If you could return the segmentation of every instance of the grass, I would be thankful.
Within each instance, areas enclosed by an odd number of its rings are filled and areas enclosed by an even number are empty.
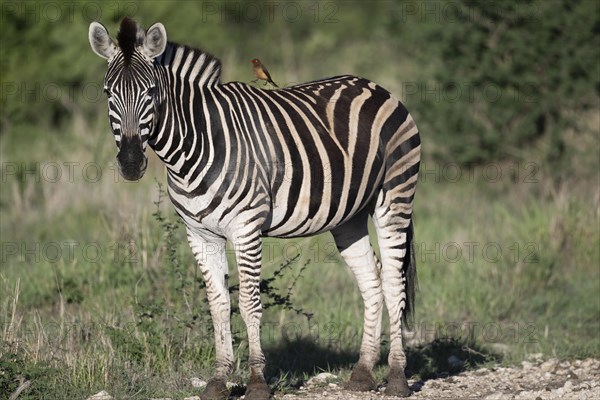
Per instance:
[[[164,181],[162,166],[153,157],[145,179],[134,185],[115,179],[111,165],[115,152],[106,135],[27,133],[40,140],[25,140],[18,131],[4,137],[0,149],[3,182],[0,197],[1,236],[0,305],[0,397],[5,398],[26,380],[32,383],[18,399],[81,398],[105,389],[118,398],[181,397],[198,393],[189,384],[189,377],[210,378],[214,359],[212,329],[201,281],[185,239],[184,230],[166,201],[157,202],[159,191],[155,180]],[[417,303],[414,330],[406,334],[409,376],[427,379],[490,363],[516,364],[530,353],[543,353],[546,357],[577,358],[600,357],[600,266],[599,197],[596,175],[559,182],[542,165],[529,182],[527,165],[497,165],[503,172],[501,180],[490,179],[481,168],[454,180],[449,167],[425,165],[416,199],[416,245],[420,287]],[[280,390],[292,390],[317,371],[332,371],[344,379],[358,355],[362,324],[362,302],[353,277],[343,265],[329,234],[297,240],[265,239],[263,278],[278,277],[268,282],[270,294],[262,300],[287,305],[270,307],[263,316],[263,343],[268,362],[267,379],[277,378]],[[241,317],[234,315],[232,321],[236,362],[231,381],[242,385],[247,377],[247,341]],[[383,357],[375,373],[379,380],[386,375],[387,325],[384,321]],[[48,163],[58,163],[63,174],[55,183],[48,179]],[[88,162],[102,170],[102,178],[96,181],[83,172]],[[67,179],[68,162],[75,162],[73,180]],[[449,365],[448,358],[453,355],[465,362],[461,365]],[[590,170],[598,171],[597,160],[591,160]],[[230,285],[237,284],[234,272]]]

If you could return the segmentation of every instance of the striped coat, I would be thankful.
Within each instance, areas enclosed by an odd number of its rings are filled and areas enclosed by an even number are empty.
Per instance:
[[[353,390],[372,390],[376,385],[371,371],[379,356],[382,308],[385,301],[390,314],[391,343],[388,393],[406,395],[410,392],[404,374],[405,359],[401,339],[401,319],[410,312],[414,293],[415,264],[412,252],[412,207],[419,167],[420,139],[416,125],[404,106],[386,90],[369,80],[353,76],[339,76],[276,90],[265,90],[239,82],[220,83],[221,62],[206,52],[166,41],[166,31],[160,23],[143,32],[128,18],[122,22],[116,46],[102,25],[91,23],[89,39],[93,50],[109,62],[105,85],[109,100],[109,119],[119,150],[117,157],[120,170],[125,179],[140,179],[146,168],[145,146],[149,145],[167,166],[170,199],[186,225],[189,243],[204,276],[215,329],[216,373],[202,396],[206,398],[225,398],[225,382],[234,362],[229,325],[230,302],[226,279],[229,271],[224,254],[226,241],[233,243],[240,277],[240,311],[249,331],[260,328],[261,313],[260,293],[261,237],[268,236],[291,238],[331,231],[340,252],[357,279],[365,305],[365,325],[360,357],[347,387]],[[263,374],[265,362],[259,339],[249,345],[251,376],[246,398],[268,398],[268,390]],[[381,261],[377,260],[369,241],[367,219],[373,217],[381,251]]]

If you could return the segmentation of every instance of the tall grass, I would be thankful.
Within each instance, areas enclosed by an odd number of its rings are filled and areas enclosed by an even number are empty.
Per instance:
[[[111,164],[115,147],[106,136],[68,133],[29,143],[26,152],[18,131],[3,139],[0,149],[3,182],[0,197],[1,236],[0,309],[2,340],[0,348],[0,397],[31,381],[19,398],[80,398],[106,388],[117,398],[140,398],[194,394],[189,377],[209,378],[214,360],[212,329],[201,281],[182,228],[167,201],[157,201],[160,193],[155,180],[164,181],[162,166],[153,158],[145,179],[134,185],[115,179]],[[501,179],[491,179],[484,169],[473,170],[456,180],[449,167],[425,164],[416,198],[416,248],[420,284],[414,330],[407,333],[409,372],[425,378],[447,371],[447,354],[456,354],[472,364],[490,361],[516,362],[532,351],[565,358],[600,356],[599,322],[600,310],[599,195],[596,176],[559,182],[541,165],[530,181],[528,165],[496,165],[504,172]],[[290,386],[318,369],[344,373],[357,358],[362,328],[362,303],[354,278],[342,263],[329,234],[297,240],[264,239],[264,275],[271,293],[262,300],[283,304],[264,311],[262,340],[269,362],[267,376],[284,378]],[[236,313],[232,320],[236,361],[232,381],[241,383],[246,378],[247,340],[242,320]],[[102,168],[102,178],[95,181],[81,172],[87,162]],[[48,180],[48,163],[58,163],[64,176],[56,181]],[[72,181],[66,178],[66,162],[78,162]],[[233,266],[230,272],[235,307],[236,272]]]

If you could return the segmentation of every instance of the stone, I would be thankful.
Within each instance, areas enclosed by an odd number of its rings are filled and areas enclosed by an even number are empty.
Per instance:
[[[568,380],[569,381],[566,381],[563,387],[564,391],[567,392],[571,392],[573,389],[573,385],[572,381]]]
[[[534,354],[529,354],[527,355],[527,359],[537,362],[540,362],[543,358],[543,354],[541,353],[532,353]]]
[[[531,370],[529,369],[533,368],[533,364],[531,362],[527,361],[522,361],[521,364],[524,370]]]
[[[333,374],[325,372],[324,372],[310,378],[306,383],[306,386],[313,386],[327,383],[330,380],[337,379],[337,376]]]
[[[512,397],[502,392],[496,392],[485,397],[484,400],[508,400]]]
[[[197,388],[201,388],[206,386],[207,384],[207,382],[196,377],[193,377],[190,379],[192,387]]]
[[[106,391],[102,390],[104,391],[99,392],[96,394],[88,398],[87,400],[113,400],[113,397],[109,395]]]
[[[557,366],[558,366],[558,360],[556,359],[550,359],[542,363],[540,367],[543,372],[553,372],[555,371]]]

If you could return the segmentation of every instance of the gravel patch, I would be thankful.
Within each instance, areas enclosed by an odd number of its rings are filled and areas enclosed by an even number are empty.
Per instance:
[[[503,400],[552,400],[556,399],[579,400],[600,399],[600,360],[594,359],[567,361],[561,362],[555,359],[544,361],[525,361],[518,367],[499,367],[465,372],[445,378],[422,381],[409,380],[409,385],[414,392],[409,399],[437,400],[452,399]],[[342,390],[340,385],[330,383],[325,386],[304,388],[293,394],[276,394],[275,398],[283,400],[383,400],[396,398],[382,395],[383,389],[379,392],[357,393]]]
[[[520,366],[485,368],[465,372],[447,377],[424,381],[408,380],[413,393],[408,399],[436,400],[457,399],[476,400],[552,400],[556,399],[577,400],[600,399],[600,360],[596,359],[561,361],[556,359],[542,360],[538,358],[531,361],[523,361]],[[276,393],[274,398],[281,400],[386,400],[398,399],[396,397],[384,396],[385,390],[383,384],[379,391],[364,393],[345,391],[337,376],[329,373],[322,373],[308,380],[306,385],[293,393]],[[114,399],[105,390],[86,400],[110,400]],[[191,383],[196,387],[201,387],[205,382],[198,380]],[[184,400],[199,400],[196,395]],[[169,397],[160,400],[171,400]]]

